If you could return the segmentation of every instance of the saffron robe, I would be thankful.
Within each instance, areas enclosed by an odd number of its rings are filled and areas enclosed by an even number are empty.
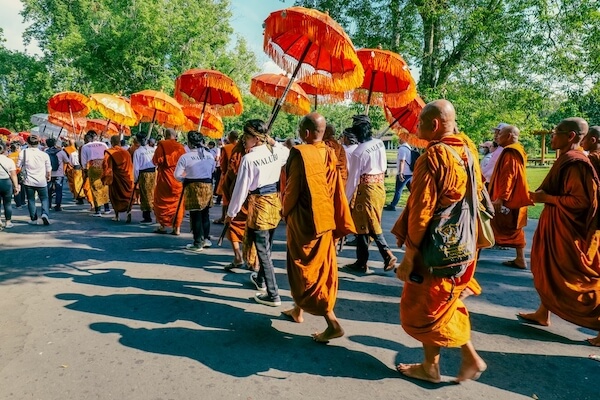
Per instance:
[[[329,140],[324,140],[324,143],[329,147],[333,149],[336,157],[337,161],[336,167],[341,178],[344,186],[345,187],[348,177],[348,168],[347,170],[348,163],[345,150],[343,146],[340,143],[333,139]]]
[[[221,150],[220,162],[221,176],[219,183],[216,189],[216,194],[221,195],[223,204],[225,206],[229,204],[230,197],[232,192],[226,196],[223,189],[224,183],[225,178],[226,180],[227,173],[232,155],[233,150],[237,143],[230,143],[223,146]]]
[[[338,282],[337,262],[334,239],[353,233],[355,229],[341,179],[337,167],[337,161],[334,151],[321,141],[315,144],[298,145],[291,149],[286,168],[286,186],[282,213],[287,223],[287,270],[291,293],[297,306],[312,314],[322,316],[333,310],[337,296]]]
[[[477,283],[471,284],[477,261],[470,262],[465,273],[453,283],[450,278],[433,277],[418,251],[436,209],[446,207],[462,199],[466,193],[467,177],[466,171],[445,146],[433,146],[436,142],[430,142],[424,154],[417,160],[413,174],[412,190],[404,210],[392,229],[392,233],[397,237],[399,246],[403,245],[416,252],[413,272],[423,277],[423,283],[405,282],[401,298],[400,307],[401,323],[404,330],[411,336],[425,344],[437,346],[462,346],[470,340],[470,323],[468,311],[459,296],[466,287],[478,288]],[[463,134],[445,137],[441,141],[455,149],[466,163],[465,144],[473,159],[478,193],[482,188],[481,174],[477,154],[477,146]]]
[[[568,321],[581,326],[600,331],[600,256],[598,249],[600,234],[598,230],[598,208],[599,194],[598,178],[592,165],[584,154],[577,150],[571,150],[564,153],[557,159],[539,189],[550,195],[558,197],[558,205],[545,204],[533,239],[531,253],[531,266],[535,287],[539,294],[543,305],[553,313]]]
[[[162,226],[171,226],[180,227],[183,219],[184,211],[184,206],[179,206],[179,212],[175,215],[180,201],[183,188],[183,184],[174,177],[175,168],[179,159],[185,152],[185,148],[174,139],[159,141],[153,158],[153,162],[156,166],[156,185],[154,189],[154,210],[157,222]]]
[[[600,150],[593,150],[595,151],[590,151],[588,155],[589,160],[594,168],[597,175],[600,177]]]
[[[124,212],[128,211],[129,202],[133,191],[133,165],[130,154],[120,146],[115,146],[105,151],[105,156],[103,162],[103,170],[102,181],[109,186],[109,197],[112,205],[115,212]]]
[[[491,223],[497,245],[516,248],[525,248],[525,235],[523,229],[527,224],[527,206],[533,205],[529,197],[529,189],[526,177],[525,167],[527,162],[527,157],[523,147],[519,142],[504,147],[499,157],[490,179],[489,190],[491,201],[502,199],[505,207],[510,209],[509,214],[496,213]]]

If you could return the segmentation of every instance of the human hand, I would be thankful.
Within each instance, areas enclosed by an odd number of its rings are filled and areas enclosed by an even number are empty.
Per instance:
[[[547,201],[548,195],[542,190],[538,190],[534,192],[529,192],[530,198],[534,203],[546,203]]]
[[[398,175],[399,180],[400,182],[404,182],[405,180],[405,178],[404,173],[403,175],[402,173]]]
[[[224,222],[224,224],[230,224],[232,219],[230,216],[226,216]]]
[[[502,199],[497,199],[493,201],[492,200],[492,204],[496,213],[501,213],[503,205],[503,203]]]
[[[397,278],[405,282],[409,280],[409,277],[414,268],[414,265],[412,261],[405,255],[405,256],[402,260],[398,266],[396,270],[396,274]]]

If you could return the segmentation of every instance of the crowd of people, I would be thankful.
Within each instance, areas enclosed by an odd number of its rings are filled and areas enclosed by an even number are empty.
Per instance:
[[[334,312],[338,286],[337,250],[347,236],[355,234],[356,261],[343,267],[358,273],[369,273],[369,244],[374,240],[386,271],[396,270],[396,276],[404,282],[400,305],[402,329],[423,344],[424,360],[417,364],[401,363],[396,367],[404,376],[439,383],[441,347],[461,347],[462,362],[455,382],[476,379],[488,368],[470,340],[470,319],[464,300],[483,291],[475,279],[481,233],[479,213],[488,197],[495,214],[491,222],[497,248],[515,248],[515,259],[503,263],[511,268],[527,269],[524,227],[527,223],[527,207],[536,203],[545,204],[531,246],[530,266],[541,304],[535,312],[518,314],[526,322],[549,326],[551,313],[580,326],[600,331],[600,272],[598,214],[600,159],[600,127],[591,127],[581,118],[565,118],[552,132],[551,146],[559,156],[539,189],[531,192],[526,177],[527,154],[519,141],[520,131],[516,126],[500,123],[494,130],[494,139],[478,147],[457,129],[455,109],[449,101],[439,100],[426,104],[419,117],[418,136],[430,143],[418,159],[410,146],[402,141],[399,151],[395,198],[385,207],[386,148],[381,140],[374,137],[369,117],[357,114],[338,140],[323,116],[313,111],[299,122],[299,142],[280,143],[269,136],[265,121],[253,118],[244,124],[241,138],[232,130],[223,145],[210,143],[199,131],[188,132],[182,145],[175,130],[166,129],[164,139],[155,143],[140,133],[128,149],[118,136],[110,137],[110,147],[100,141],[97,132],[89,131],[82,144],[71,141],[60,148],[53,139],[46,139],[47,150],[41,151],[39,137],[29,136],[27,149],[20,150],[0,145],[0,192],[5,212],[4,228],[11,228],[11,198],[19,208],[26,194],[31,223],[49,225],[50,198],[55,197],[54,211],[61,211],[62,189],[65,178],[76,202],[89,201],[93,217],[112,212],[117,222],[125,212],[130,223],[132,203],[139,203],[145,223],[152,223],[152,211],[158,226],[154,233],[180,235],[185,210],[189,213],[193,242],[185,247],[196,254],[211,246],[209,208],[222,199],[222,216],[215,222],[224,224],[223,234],[232,244],[233,260],[225,269],[248,268],[258,304],[276,307],[282,304],[271,255],[274,233],[282,219],[286,224],[287,250],[286,271],[295,305],[282,313],[292,321],[302,324],[305,312],[325,318],[326,328],[312,339],[325,343],[345,334]],[[394,210],[407,183],[411,194],[392,231],[404,253],[399,263],[382,233],[383,210]],[[600,346],[600,335],[588,340],[591,345]],[[40,213],[36,208],[36,194],[41,203]]]

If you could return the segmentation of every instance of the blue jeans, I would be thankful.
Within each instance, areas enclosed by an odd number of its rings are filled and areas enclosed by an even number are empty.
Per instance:
[[[2,202],[4,210],[4,214],[6,221],[10,221],[12,218],[12,210],[11,199],[13,192],[13,187],[11,179],[0,179],[0,201]]]
[[[260,267],[257,280],[259,284],[265,283],[266,285],[268,295],[275,299],[279,299],[278,288],[273,263],[271,259],[271,251],[275,229],[265,230],[255,230],[247,227],[247,234],[251,242],[255,244]]]
[[[49,214],[49,207],[48,188],[47,186],[41,187],[35,187],[22,185],[25,187],[27,200],[28,200],[28,208],[31,220],[36,220],[38,219],[35,201],[35,194],[37,193],[41,203],[41,214],[48,216]]]
[[[63,191],[64,177],[52,177],[50,182],[48,182],[48,192],[49,202],[51,202],[52,196],[55,191],[56,193],[56,197],[55,202],[56,206],[61,206],[62,202]]]
[[[397,173],[396,178],[395,189],[394,196],[389,206],[390,208],[392,207],[396,207],[401,197],[404,188],[412,179],[412,175],[406,175],[404,181],[400,181],[400,175],[398,174]]]

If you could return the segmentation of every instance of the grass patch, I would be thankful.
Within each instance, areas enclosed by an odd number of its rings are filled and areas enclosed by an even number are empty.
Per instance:
[[[551,168],[547,166],[528,166],[526,170],[528,183],[531,191],[535,191],[541,184]],[[386,205],[390,203],[393,197],[395,188],[395,176],[385,177],[386,201]],[[543,208],[543,204],[537,204],[534,206],[529,207],[528,213],[528,217],[534,219],[539,219],[539,217]],[[398,205],[400,207],[405,207],[409,192],[405,187],[405,189]]]

